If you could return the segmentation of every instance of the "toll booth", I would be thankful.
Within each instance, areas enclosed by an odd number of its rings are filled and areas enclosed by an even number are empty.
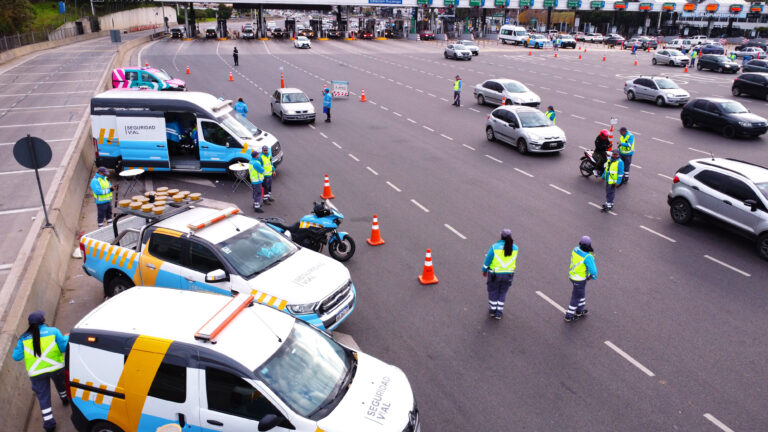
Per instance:
[[[348,23],[346,18],[344,18],[342,19],[337,21],[337,30],[341,31],[342,32],[346,32],[348,29]]]
[[[295,37],[296,26],[295,19],[291,18],[286,18],[285,21],[284,37],[287,38],[291,38]]]
[[[403,19],[396,19],[393,23],[391,28],[392,30],[392,37],[395,38],[404,38],[405,36],[405,20]]]
[[[420,33],[424,31],[430,31],[430,22],[428,21],[420,20],[416,22],[416,33]]]
[[[325,37],[325,32],[323,29],[322,23],[322,19],[310,19],[309,24],[311,29],[316,37]]]
[[[220,38],[228,38],[229,36],[227,28],[227,20],[223,19],[217,19],[217,32]]]
[[[362,31],[376,35],[377,25],[377,19],[375,18],[367,18],[369,19],[362,20],[360,29]]]

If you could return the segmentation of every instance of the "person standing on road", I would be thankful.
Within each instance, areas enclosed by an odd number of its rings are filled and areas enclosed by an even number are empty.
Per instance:
[[[626,127],[620,128],[619,147],[620,156],[624,165],[624,175],[623,182],[628,184],[632,160],[634,152],[635,140],[635,136],[628,131]]]
[[[552,121],[552,124],[555,125],[556,123],[556,113],[553,107],[554,106],[548,106],[546,113],[545,111],[545,116]]]
[[[260,161],[264,170],[263,189],[264,196],[263,197],[263,201],[265,205],[271,205],[272,199],[271,193],[273,173],[274,173],[274,166],[272,162],[272,158],[268,146],[264,145],[262,147],[262,152],[260,155]]]
[[[237,103],[234,106],[235,111],[242,115],[243,117],[247,117],[248,109],[247,105],[244,103],[243,98],[239,98]]]
[[[323,111],[327,116],[325,122],[331,122],[332,97],[328,88],[323,89]]]
[[[111,205],[113,197],[113,192],[115,189],[111,184],[107,176],[109,171],[104,167],[99,167],[94,177],[91,181],[90,184],[97,208],[97,222],[99,227],[103,227],[105,222],[108,224],[112,223],[112,212]]]
[[[693,69],[695,65],[697,57],[698,57],[698,53],[696,50],[692,50],[690,55],[691,59],[690,65],[691,63],[691,69]]]
[[[233,52],[234,66],[239,66],[239,53],[237,47],[234,47]]]
[[[603,205],[602,212],[608,212],[614,207],[614,203],[616,188],[621,184],[624,170],[624,163],[619,157],[619,152],[617,149],[613,149],[611,159],[606,162],[602,177],[606,182],[606,203]]]
[[[588,310],[585,309],[586,297],[586,284],[589,279],[597,279],[598,275],[591,242],[590,236],[583,236],[580,241],[578,246],[573,249],[570,263],[569,278],[572,283],[572,292],[571,299],[564,318],[565,322],[572,322],[588,314]]]
[[[52,379],[63,405],[67,406],[69,402],[65,386],[64,365],[65,361],[64,356],[69,338],[65,336],[57,329],[46,325],[43,311],[39,310],[28,315],[29,328],[19,338],[12,355],[13,360],[20,362],[23,358],[31,383],[32,389],[38,400],[40,406],[45,432],[53,432],[56,428],[56,422],[53,416],[51,397],[50,381]]]
[[[554,41],[553,47],[555,52],[559,51],[559,48],[561,44],[561,40],[559,34]]]
[[[259,151],[254,150],[251,154],[251,159],[249,165],[249,176],[252,187],[253,207],[255,213],[263,213],[261,206],[263,189],[264,169],[260,161]]]
[[[459,107],[460,107],[460,100],[462,85],[462,81],[459,75],[456,75],[453,88],[454,94],[454,98],[453,105]]]
[[[501,238],[489,248],[482,268],[483,276],[487,278],[487,286],[489,306],[489,316],[499,320],[502,318],[506,295],[511,285],[514,275],[518,253],[518,247],[514,243],[512,237],[511,230],[504,228],[501,232]]]

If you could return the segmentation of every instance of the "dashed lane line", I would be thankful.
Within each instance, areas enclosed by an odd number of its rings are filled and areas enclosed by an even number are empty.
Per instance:
[[[580,116],[572,114],[569,115],[572,117],[577,118],[583,120],[585,120],[585,117]]]
[[[380,106],[381,109],[386,111],[390,111],[388,110],[390,109],[384,106]]]
[[[372,101],[369,100],[368,102],[373,105],[378,105],[376,102]]]
[[[553,300],[545,294],[540,291],[536,291],[536,294],[546,301],[562,313],[565,314],[566,312],[565,308],[564,308],[558,304]]]
[[[448,140],[452,141],[455,140],[451,137],[444,134],[440,134],[441,136],[442,137]]]
[[[392,113],[397,116],[400,117],[402,117],[402,114],[393,111]]]
[[[734,432],[733,430],[709,413],[705,413],[703,416],[723,431],[726,432]]]
[[[653,115],[657,115],[653,112],[643,110],[641,110],[641,112],[646,114]]]
[[[601,209],[602,211],[603,207],[602,206],[592,202],[588,202],[588,204],[598,209]],[[611,214],[612,215],[617,216],[617,213],[611,210],[607,212]]]
[[[661,173],[657,173],[657,175],[661,177],[669,180],[673,180],[673,178],[667,175]]]
[[[477,150],[473,147],[466,144],[462,144],[462,146],[467,148],[473,151]]]
[[[631,167],[636,167],[634,168],[642,169],[642,167],[638,165],[634,164],[631,164]]]
[[[424,206],[414,199],[410,199],[411,202],[418,207],[424,211],[424,212],[429,213],[429,209],[428,209]]]
[[[486,157],[494,161],[499,163],[503,163],[503,161],[487,154],[485,154],[485,158]]]
[[[435,130],[427,126],[423,125],[422,126],[423,128],[431,132],[435,132],[433,131]]]
[[[556,90],[556,92],[562,94],[566,95],[569,93],[560,90]]]
[[[639,225],[640,228],[649,232],[672,243],[676,243],[676,240],[651,229],[643,225]]]
[[[360,161],[357,157],[350,153],[347,155],[354,160],[358,162]]]
[[[60,125],[69,124],[79,123],[81,121],[79,120],[75,121],[53,122],[44,123],[22,124],[4,125],[0,125],[0,128],[16,128],[38,126]]]
[[[369,166],[366,166],[366,169],[372,173],[372,174],[377,176],[380,174],[377,172]]]
[[[469,108],[470,110],[475,112],[479,113],[480,111],[474,108]]]
[[[516,171],[531,178],[532,178],[534,177],[535,176],[525,171],[518,168],[512,168]]]
[[[704,255],[704,257],[718,264],[742,275],[747,277],[751,277],[752,276],[748,273],[743,271],[731,265],[724,262],[713,257],[708,255]]]
[[[572,96],[577,98],[584,99],[585,99],[585,97],[580,95],[574,94]]]
[[[69,138],[65,139],[52,139],[44,140],[49,143],[56,142],[64,142],[71,141],[75,138]],[[0,143],[0,146],[15,145],[16,142],[2,142],[4,143]]]
[[[701,153],[706,155],[710,155],[712,153],[701,150],[695,148],[689,147],[688,149],[695,152]]]
[[[610,125],[603,122],[595,121],[592,121],[596,124],[604,126],[608,126]]]
[[[613,104],[614,106],[622,108],[628,109],[629,107],[618,104]]]
[[[327,135],[326,135],[322,132],[320,132],[320,134],[322,137],[327,139],[328,138]]]
[[[549,184],[549,186],[566,194],[571,195],[571,192],[568,191],[553,184]]]
[[[654,377],[655,375],[654,373],[631,356],[611,342],[607,340],[604,343],[610,348],[626,360],[650,377]]]
[[[666,140],[661,139],[654,137],[651,138],[651,139],[656,141],[671,145],[674,144],[673,142]]]
[[[308,126],[312,129],[313,129],[313,130],[317,128],[313,125],[309,124]]]
[[[407,118],[408,121],[414,124],[416,124],[418,123],[414,120],[410,118]]]
[[[333,142],[331,143],[339,149],[343,149],[341,148],[343,147],[334,141],[331,141]]]
[[[388,185],[396,191],[398,192],[402,192],[402,190],[400,189],[392,183],[390,181],[386,181],[387,185]]]
[[[464,240],[465,240],[468,238],[465,236],[450,225],[448,224],[444,224],[444,225],[447,229],[451,231],[455,234],[460,238]]]

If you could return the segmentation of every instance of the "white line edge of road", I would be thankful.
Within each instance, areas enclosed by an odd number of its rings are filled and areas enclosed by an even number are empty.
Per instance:
[[[485,154],[485,158],[486,157],[498,163],[503,163],[503,161],[487,154]]]
[[[140,66],[143,64],[141,60],[141,57],[144,50],[149,47],[155,44],[161,40],[163,39],[159,39],[157,40],[152,42],[148,44],[145,44],[139,51],[137,55],[138,62]],[[218,44],[217,46],[217,52],[218,50]]]
[[[354,160],[358,162],[361,160],[359,159],[354,155],[350,153],[347,155]]]
[[[465,236],[450,225],[448,224],[444,224],[444,227],[451,231],[460,238],[464,240],[465,240],[468,238]]]
[[[411,202],[418,207],[424,211],[424,212],[429,213],[429,209],[425,207],[417,201],[414,199],[410,199]]]
[[[402,192],[402,190],[389,181],[386,181],[387,185],[388,185],[396,191],[398,192]]]
[[[751,274],[750,274],[739,269],[735,267],[717,259],[709,255],[704,254],[704,257],[733,271],[742,274],[742,275],[747,277],[751,277]]]
[[[638,361],[615,345],[607,340],[603,342],[618,354],[643,372],[650,377],[654,377],[655,375],[653,372],[643,365]]]
[[[676,243],[676,240],[669,237],[651,229],[643,225],[640,225],[639,227],[649,232],[666,240],[673,243]]]
[[[553,184],[549,184],[549,186],[553,188],[569,195],[571,195],[571,192],[568,191]]]
[[[541,291],[536,291],[537,296],[538,295],[558,310],[562,313],[565,314],[566,312],[565,308],[561,306]]]
[[[534,175],[527,172],[518,168],[512,168],[516,171],[531,178],[535,177],[534,176]]]
[[[705,413],[703,416],[712,423],[721,429],[722,431],[727,432],[734,432],[733,430],[709,413]]]

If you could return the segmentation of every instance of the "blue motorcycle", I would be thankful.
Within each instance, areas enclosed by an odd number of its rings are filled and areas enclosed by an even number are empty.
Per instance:
[[[259,218],[277,231],[286,235],[299,245],[321,253],[327,243],[330,256],[341,262],[349,260],[353,255],[356,248],[354,240],[345,232],[337,231],[344,217],[336,208],[329,208],[327,202],[314,203],[312,214],[306,215],[293,225],[286,225],[284,219],[275,217]]]

